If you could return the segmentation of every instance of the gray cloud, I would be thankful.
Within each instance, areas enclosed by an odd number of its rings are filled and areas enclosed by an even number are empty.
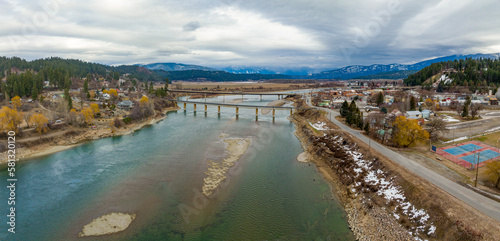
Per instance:
[[[11,0],[0,2],[0,21],[7,24],[0,25],[0,52],[4,55],[14,55],[29,59],[56,56],[76,58],[108,64],[123,64],[161,62],[178,62],[214,66],[239,65],[269,65],[274,66],[332,68],[358,64],[368,64],[409,63],[436,56],[484,52],[500,52],[500,16],[496,12],[500,3],[494,0],[475,1],[469,0],[412,1],[384,0],[375,1],[363,0],[340,1],[324,0],[284,0],[272,1],[256,0],[250,1],[228,0],[213,1],[199,0],[173,1],[151,0],[132,1],[92,0],[87,1],[65,0]]]
[[[183,31],[189,32],[194,31],[201,27],[201,24],[197,21],[192,21],[183,26]]]

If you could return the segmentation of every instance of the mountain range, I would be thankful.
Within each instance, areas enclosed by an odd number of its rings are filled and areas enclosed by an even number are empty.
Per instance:
[[[462,59],[469,58],[476,59],[483,58],[487,58],[496,59],[500,57],[500,53],[496,53],[492,54],[483,54],[461,55],[454,55],[436,58],[412,64],[407,65],[403,64],[394,64],[382,65],[376,64],[368,66],[357,65],[349,66],[337,69],[322,72],[312,75],[311,78],[318,79],[345,79],[360,78],[366,76],[374,75],[384,73],[384,74],[395,73],[405,73],[404,75],[400,75],[394,74],[398,78],[405,77],[430,65],[438,62]]]
[[[175,71],[198,70],[209,71],[217,71],[219,70],[203,66],[195,65],[191,65],[179,63],[151,63],[153,64],[142,65],[138,65],[148,69],[153,70]]]
[[[435,58],[423,61],[413,64],[390,64],[384,65],[380,64],[376,64],[368,66],[360,65],[354,65],[326,71],[322,71],[307,67],[290,68],[282,67],[268,67],[236,66],[231,66],[219,68],[214,68],[196,65],[190,65],[178,63],[158,63],[143,65],[139,65],[151,70],[178,71],[196,70],[199,71],[223,71],[235,74],[253,74],[276,75],[283,75],[283,77],[294,79],[336,79],[371,78],[379,78],[396,79],[405,78],[409,75],[418,71],[434,63],[445,61],[469,58],[477,59],[482,58],[487,58],[496,59],[500,57],[500,53],[494,53],[490,54],[453,55]]]

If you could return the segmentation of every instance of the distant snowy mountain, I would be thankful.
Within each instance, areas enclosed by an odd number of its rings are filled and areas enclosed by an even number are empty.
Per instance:
[[[414,73],[434,63],[445,61],[469,58],[477,59],[480,58],[487,58],[496,59],[500,57],[500,53],[495,53],[491,54],[454,55],[436,58],[427,60],[413,64],[390,64],[386,65],[376,64],[368,66],[356,65],[320,72],[321,70],[306,67],[298,67],[294,68],[280,67],[239,66],[231,66],[219,68],[213,68],[196,65],[190,65],[179,63],[156,63],[144,65],[139,65],[151,70],[178,71],[192,70],[211,71],[223,71],[236,74],[264,74],[268,75],[275,74],[285,75],[289,78],[326,79],[342,79],[365,78],[405,78],[410,74]]]
[[[378,65],[378,64],[367,66],[357,65],[344,67],[342,68],[326,71],[316,74],[312,74],[311,78],[318,79],[349,79],[372,75],[382,73],[404,71],[417,71],[422,69],[434,63],[445,61],[462,59],[469,58],[477,59],[480,58],[487,58],[496,59],[500,57],[500,53],[495,53],[493,54],[484,54],[462,55],[455,55],[443,57],[436,58],[408,65],[400,64]]]
[[[306,67],[289,68],[283,67],[265,67],[245,66],[229,66],[220,69],[231,73],[242,74],[272,74],[295,75],[300,75],[304,76],[319,72],[318,70],[312,68]]]
[[[208,67],[195,65],[190,65],[178,63],[152,63],[154,64],[140,65],[148,69],[153,70],[175,71],[194,70],[212,71],[216,71],[218,70],[214,69]]]

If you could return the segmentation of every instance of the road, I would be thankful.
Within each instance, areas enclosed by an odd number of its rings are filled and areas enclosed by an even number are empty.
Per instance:
[[[327,116],[331,121],[345,131],[367,144],[369,144],[375,149],[388,158],[404,167],[415,174],[425,179],[445,191],[466,203],[477,210],[499,222],[500,222],[500,203],[496,201],[475,192],[448,179],[402,155],[374,141],[370,142],[368,137],[362,135],[359,131],[352,129],[334,118],[340,114],[338,112],[328,109],[321,109],[326,110],[329,114]],[[307,103],[310,104],[310,99],[307,99]]]

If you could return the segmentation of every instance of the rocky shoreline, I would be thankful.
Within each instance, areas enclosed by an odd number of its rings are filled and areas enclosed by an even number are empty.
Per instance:
[[[375,150],[369,151],[368,146],[339,129],[317,110],[304,110],[296,113],[290,117],[296,128],[295,135],[300,141],[303,148],[309,155],[308,159],[316,165],[318,170],[331,185],[334,193],[344,207],[348,223],[357,240],[500,240],[497,235],[499,230],[494,221],[489,219],[484,215],[472,211],[469,206],[465,205],[448,194],[438,190],[430,184],[389,160]]]
[[[348,187],[342,185],[337,174],[331,168],[327,166],[322,156],[317,155],[314,151],[304,128],[308,128],[300,124],[298,118],[291,118],[296,126],[296,130],[295,134],[300,141],[306,153],[308,153],[308,159],[315,164],[325,179],[329,181],[336,196],[343,205],[347,215],[347,221],[357,240],[414,240],[412,236],[399,224],[395,218],[391,216],[380,207],[376,206],[369,202],[361,196],[355,196],[350,194]]]

